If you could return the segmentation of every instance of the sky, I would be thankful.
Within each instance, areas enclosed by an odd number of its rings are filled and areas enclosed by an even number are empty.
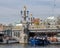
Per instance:
[[[20,13],[21,10],[23,10],[23,7],[26,6],[28,11],[29,11],[29,15],[32,13],[33,16],[37,18],[41,18],[42,20],[45,19],[50,16],[56,16],[60,15],[60,0],[55,0],[55,2],[54,4],[54,0],[0,0],[0,23],[7,24],[11,23],[18,22],[22,19],[22,17]]]

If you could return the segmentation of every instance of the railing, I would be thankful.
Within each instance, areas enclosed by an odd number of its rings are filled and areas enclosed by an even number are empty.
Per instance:
[[[29,29],[60,29],[60,25],[31,25],[30,24]]]
[[[60,25],[29,25],[28,27],[29,31],[31,28],[32,30],[35,29],[60,29]],[[23,30],[24,29],[22,25],[21,27],[19,26],[15,27],[11,30]]]

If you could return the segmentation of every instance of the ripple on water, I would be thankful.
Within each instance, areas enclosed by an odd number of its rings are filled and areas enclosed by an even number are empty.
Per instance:
[[[60,48],[60,45],[54,45],[42,46],[35,46],[25,45],[21,44],[23,45],[19,44],[7,44],[3,45],[0,45],[0,48]]]

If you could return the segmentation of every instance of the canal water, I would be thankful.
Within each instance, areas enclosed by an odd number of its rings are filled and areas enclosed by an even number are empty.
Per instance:
[[[7,44],[3,45],[0,45],[0,48],[60,48],[60,45],[54,45],[42,46],[33,46],[27,45],[15,44]]]

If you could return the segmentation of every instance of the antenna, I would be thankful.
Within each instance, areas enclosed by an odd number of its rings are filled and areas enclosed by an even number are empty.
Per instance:
[[[55,5],[56,7],[55,1],[57,0],[54,0],[53,5],[52,12],[52,16],[56,15],[55,14]]]

